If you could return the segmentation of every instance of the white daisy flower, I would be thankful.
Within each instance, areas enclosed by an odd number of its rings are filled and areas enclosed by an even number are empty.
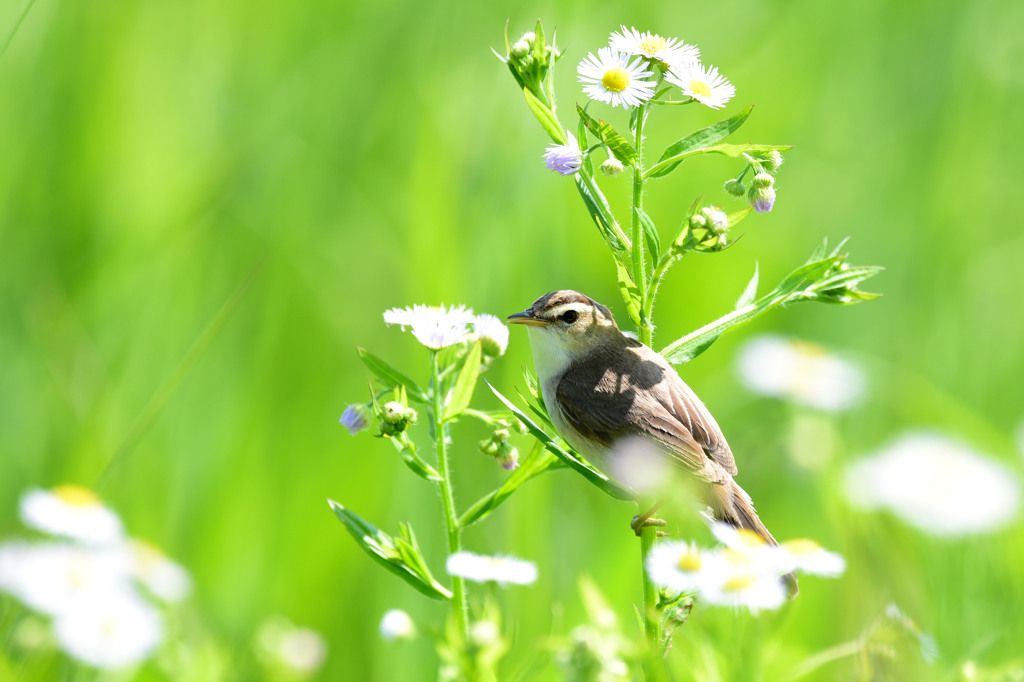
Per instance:
[[[722,108],[735,95],[735,87],[711,65],[706,67],[698,63],[691,63],[673,67],[665,76],[666,80],[680,87],[685,95],[693,98],[711,108],[718,109]]]
[[[74,607],[62,610],[54,622],[54,632],[60,647],[71,656],[97,668],[116,669],[136,664],[151,656],[163,638],[163,625],[159,611],[129,590],[93,596],[75,603]]]
[[[259,657],[266,663],[275,667],[282,667],[294,674],[305,676],[311,675],[322,666],[327,654],[327,644],[323,637],[312,629],[296,626],[282,616],[275,616],[266,620],[259,628],[256,635],[256,646]]]
[[[907,433],[875,454],[851,463],[845,471],[844,486],[847,497],[855,504],[864,508],[889,510],[914,527],[934,535],[953,536],[987,532],[1006,526],[1018,516],[1021,504],[1021,485],[1018,477],[1007,467],[961,443],[938,433],[921,431]]]
[[[53,535],[67,537],[83,544],[96,546],[116,544],[123,539],[123,529],[121,521],[117,514],[104,505],[97,495],[87,488],[76,485],[60,485],[51,490],[31,489],[21,497],[19,508],[20,517],[25,524],[37,530]]]
[[[475,316],[472,322],[474,337],[481,340],[483,349],[487,355],[496,356],[503,355],[508,346],[509,336],[509,329],[498,317],[488,314],[481,314]]]
[[[620,32],[612,32],[610,39],[610,47],[624,53],[641,56],[658,61],[670,67],[699,62],[700,53],[698,48],[674,38],[665,38],[659,35],[648,32],[641,33],[634,28],[628,28],[623,25]]]
[[[740,379],[748,388],[763,395],[787,399],[796,403],[834,413],[850,408],[861,400],[865,392],[866,380],[861,368],[851,361],[829,353],[815,344],[766,334],[750,340],[740,350],[737,367]]]
[[[678,592],[699,592],[716,580],[714,576],[721,571],[723,562],[720,552],[713,550],[703,550],[695,544],[682,541],[666,541],[655,545],[649,553],[646,563],[646,570],[652,581],[659,586]]]
[[[733,562],[744,561],[746,568],[761,575],[780,576],[792,570],[786,566],[789,562],[777,546],[768,543],[753,531],[743,528],[737,528],[721,522],[714,522],[711,527],[713,535],[728,549],[727,555]]]
[[[646,68],[641,58],[630,59],[630,55],[609,47],[599,49],[596,57],[592,52],[578,64],[578,81],[584,85],[583,90],[590,98],[626,108],[637,106],[650,99],[654,94],[656,83],[652,80],[647,80],[655,75]]]
[[[76,602],[131,590],[131,568],[127,554],[119,549],[82,547],[63,543],[9,543],[0,550],[0,589],[8,592],[33,609],[47,615],[57,615]]]
[[[475,582],[496,582],[500,584],[511,584],[528,585],[536,581],[538,574],[536,565],[532,562],[506,556],[485,556],[463,551],[450,555],[446,563],[446,569],[449,574],[462,577]]]
[[[475,317],[471,311],[463,306],[453,306],[449,308],[442,306],[416,305],[410,308],[388,310],[384,314],[385,324],[399,324],[404,331],[406,327],[410,327],[415,337],[426,347],[436,350],[460,343],[468,337],[470,333],[468,325],[473,322]]]
[[[416,628],[414,622],[407,612],[399,609],[391,609],[385,613],[380,622],[379,628],[382,638],[389,641],[399,639],[410,639],[416,636]]]
[[[797,571],[825,577],[837,577],[845,571],[846,565],[845,559],[841,555],[826,550],[813,540],[807,539],[796,539],[783,542],[779,548],[786,572]]]
[[[721,562],[725,569],[714,583],[705,586],[700,592],[700,598],[713,605],[737,607],[747,607],[753,614],[763,609],[775,609],[782,605],[786,598],[786,589],[778,576],[759,572],[752,563],[737,555],[736,560]]]
[[[170,603],[182,601],[191,592],[192,584],[189,574],[183,567],[170,559],[156,545],[140,540],[132,539],[128,546],[133,577],[161,601]]]

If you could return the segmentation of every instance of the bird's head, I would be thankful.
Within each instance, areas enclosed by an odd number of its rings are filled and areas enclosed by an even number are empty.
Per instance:
[[[624,338],[619,329],[610,310],[605,306],[584,295],[572,290],[562,290],[548,293],[539,298],[525,311],[511,315],[507,319],[509,323],[527,325],[539,376],[561,370],[571,361],[587,354],[593,349],[609,343],[621,343]]]

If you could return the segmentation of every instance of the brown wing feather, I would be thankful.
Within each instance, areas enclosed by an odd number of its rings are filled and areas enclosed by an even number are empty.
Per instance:
[[[601,349],[568,369],[557,386],[556,394],[563,416],[584,437],[608,445],[625,436],[641,435],[658,441],[684,466],[709,481],[723,479],[719,466],[726,472],[736,474],[735,463],[724,437],[709,412],[678,375],[660,356],[638,342],[629,348],[615,350]],[[632,367],[630,374],[615,370],[622,367]],[[636,353],[633,358],[620,353]]]

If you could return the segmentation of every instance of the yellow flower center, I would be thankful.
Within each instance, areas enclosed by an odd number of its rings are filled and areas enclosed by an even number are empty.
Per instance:
[[[700,80],[694,79],[689,82],[689,90],[695,95],[699,95],[705,97],[710,97],[712,94],[712,88],[705,82]]]
[[[750,529],[742,528],[738,528],[736,531],[743,547],[750,548],[757,548],[763,546],[765,543],[763,539],[756,533]]]
[[[738,574],[729,579],[723,586],[723,590],[730,592],[736,592],[744,590],[750,587],[755,583],[756,579],[754,575],[747,573],[743,574]]]
[[[820,345],[805,341],[799,340],[793,340],[789,342],[792,349],[801,355],[814,358],[828,356],[827,351]]]
[[[56,486],[52,492],[60,499],[68,505],[79,507],[86,507],[100,504],[100,499],[90,490],[82,486],[71,484]]]
[[[688,552],[679,559],[677,566],[678,569],[683,572],[695,572],[700,570],[702,563],[700,555],[696,552]]]
[[[658,35],[650,35],[639,42],[639,49],[646,54],[652,55],[662,52],[666,47],[666,39]]]
[[[784,548],[794,555],[800,556],[804,556],[812,554],[820,550],[821,546],[813,540],[807,539],[796,539],[787,541],[783,543]]]
[[[607,90],[618,93],[624,91],[628,86],[630,82],[629,74],[624,70],[620,68],[612,68],[605,72],[602,78],[602,84]]]

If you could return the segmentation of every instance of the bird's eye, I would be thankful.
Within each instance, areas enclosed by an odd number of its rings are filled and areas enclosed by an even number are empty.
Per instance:
[[[574,310],[568,310],[561,315],[561,319],[568,324],[574,323],[578,318],[578,312]]]

